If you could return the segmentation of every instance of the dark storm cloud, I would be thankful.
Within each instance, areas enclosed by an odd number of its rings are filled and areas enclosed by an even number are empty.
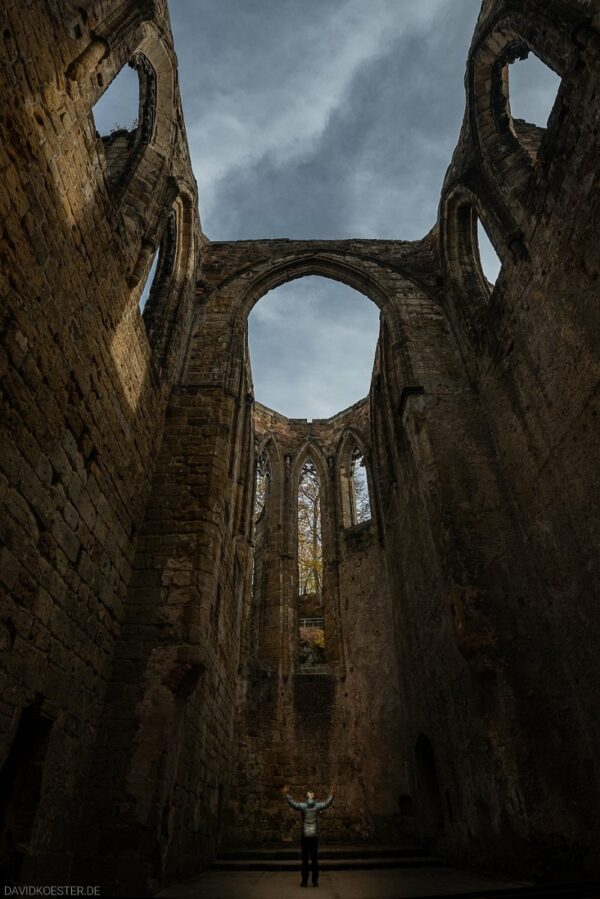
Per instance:
[[[270,237],[419,239],[434,225],[444,175],[456,143],[464,112],[464,70],[481,0],[279,0],[169,0],[188,138],[200,195],[200,210],[205,233],[214,241]],[[300,281],[274,292],[258,304],[251,317],[250,348],[257,398],[289,415],[315,417],[330,414],[367,394],[377,332],[377,309],[334,282],[313,278]],[[541,65],[532,75],[511,69],[511,88],[519,91],[528,120],[544,123],[556,91],[556,77]],[[105,128],[128,119],[136,104],[131,78],[96,112]],[[481,237],[481,259],[492,281],[499,266],[493,248]]]
[[[273,147],[253,163],[235,167],[215,184],[216,209],[207,211],[206,226],[210,231],[211,216],[215,227],[237,238],[271,236],[334,238],[358,237],[417,239],[423,236],[435,222],[442,181],[458,136],[464,105],[461,78],[449,81],[447,69],[452,70],[451,59],[440,57],[440,48],[417,34],[410,34],[391,46],[384,56],[363,63],[347,87],[338,105],[331,113],[321,134],[299,152],[287,155]],[[464,61],[464,52],[456,54]]]
[[[416,239],[423,236],[435,222],[442,180],[458,136],[464,108],[463,71],[480,0],[399,2],[395,0],[328,0],[242,3],[228,0],[218,6],[173,3],[172,17],[181,70],[181,82],[190,146],[199,185],[204,229],[211,239],[244,239],[261,237],[322,238],[370,237]],[[255,309],[250,320],[250,348],[257,398],[290,416],[317,417],[332,414],[368,393],[378,328],[378,310],[367,300],[336,283],[314,278],[296,282],[270,294]]]
[[[442,179],[457,138],[464,108],[463,71],[480,0],[432,0],[428,2],[382,2],[254,3],[239,16],[241,4],[230,0],[221,7],[218,23],[232,22],[232,31],[224,30],[224,62],[233,66],[219,78],[213,66],[205,91],[190,99],[199,117],[190,119],[184,78],[182,85],[191,148],[200,185],[204,228],[212,239],[233,239],[282,235],[292,237],[422,237],[434,222]],[[172,14],[181,63],[187,55],[185,31],[179,28],[180,6],[175,6]],[[194,51],[206,61],[219,55],[211,51],[215,29],[211,28]]]

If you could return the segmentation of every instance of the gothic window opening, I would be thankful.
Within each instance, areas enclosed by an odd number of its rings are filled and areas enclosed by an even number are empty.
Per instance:
[[[159,263],[160,253],[160,247],[154,254],[138,304],[140,312],[143,314],[152,290],[154,284],[155,278]]]
[[[248,338],[256,400],[290,418],[322,419],[332,416],[356,403],[369,394],[374,358],[380,329],[380,315],[377,306],[362,293],[347,285],[327,277],[309,275],[288,282],[270,290],[254,307],[248,317]]]
[[[268,493],[272,475],[271,470],[270,458],[267,452],[263,451],[258,457],[256,465],[255,488],[254,519],[256,524],[262,516],[266,507]]]
[[[317,469],[310,457],[304,464],[301,471],[298,486],[297,521],[298,599],[299,627],[299,662],[301,668],[318,668],[325,664],[325,638],[323,600],[323,562],[321,484]]]
[[[30,853],[34,836],[35,821],[42,790],[43,769],[52,725],[52,721],[43,715],[39,703],[34,703],[23,710],[14,740],[0,774],[0,876],[4,882],[17,881],[23,860]]]
[[[502,263],[485,227],[479,218],[477,218],[477,239],[479,260],[482,272],[485,279],[491,288],[495,285],[502,267]]]
[[[126,182],[144,146],[150,142],[154,128],[156,87],[154,69],[143,55],[137,54],[117,74],[94,106],[92,112],[97,133],[102,142],[110,179],[116,188]]]
[[[343,454],[340,472],[342,495],[342,510],[344,528],[350,528],[370,521],[372,516],[367,465],[364,454],[356,443],[352,443]]]
[[[511,112],[513,119],[536,128],[545,129],[556,99],[561,82],[561,78],[536,55],[531,51],[526,59],[518,59],[509,66],[509,84]]]
[[[124,66],[115,77],[93,107],[93,116],[97,132],[102,138],[119,131],[133,132],[138,127],[139,102],[139,80],[137,72],[131,66]]]
[[[433,839],[444,831],[444,815],[437,769],[433,748],[431,743],[425,735],[421,734],[418,739],[415,748],[416,782],[417,787],[416,806],[419,810],[419,826],[421,839]]]
[[[116,183],[122,178],[135,145],[139,124],[140,86],[138,74],[133,67],[124,66],[109,85],[93,108],[93,116],[97,133],[101,138],[111,180]]]
[[[177,216],[174,209],[169,216],[159,245],[152,257],[138,304],[147,326],[155,319],[161,320],[164,316],[163,301],[168,290],[175,267],[175,259],[177,248]]]
[[[509,108],[514,130],[521,144],[533,159],[537,158],[540,145],[561,84],[561,78],[532,52],[525,49],[522,57],[514,61],[508,67]]]
[[[254,550],[252,564],[252,590],[254,602],[257,608],[262,607],[265,571],[265,553],[267,548],[268,536],[267,520],[266,512],[268,505],[272,474],[270,457],[267,450],[263,450],[256,459],[254,504],[253,513],[253,530]]]
[[[368,482],[365,458],[359,448],[355,447],[353,451],[351,461],[354,523],[359,524],[363,523],[371,519],[371,511]]]

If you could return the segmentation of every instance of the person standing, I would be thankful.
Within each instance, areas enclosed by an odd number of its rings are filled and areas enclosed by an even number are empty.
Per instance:
[[[287,784],[283,789],[284,798],[292,808],[301,812],[302,819],[301,840],[302,859],[301,876],[301,887],[308,887],[309,862],[310,858],[312,882],[312,887],[318,887],[319,868],[318,863],[318,818],[320,813],[331,805],[335,794],[333,789],[329,797],[323,802],[316,802],[313,791],[306,792],[306,802],[295,801],[290,794],[290,789]]]

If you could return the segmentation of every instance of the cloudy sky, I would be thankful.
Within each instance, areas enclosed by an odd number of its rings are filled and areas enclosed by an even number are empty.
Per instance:
[[[481,0],[280,0],[169,0],[179,67],[179,78],[204,231],[211,240],[266,238],[331,238],[419,239],[435,222],[442,181],[458,137],[464,110],[464,73],[467,54]],[[257,399],[288,415],[311,418],[331,415],[367,394],[378,330],[378,310],[363,296],[325,278],[304,278],[269,293],[255,308],[250,319],[250,347]],[[544,124],[556,90],[556,78],[535,59],[510,67],[514,114]],[[103,133],[116,123],[125,125],[136,115],[137,87],[134,73],[126,69],[95,109],[97,128]],[[495,257],[482,235],[482,256],[493,280]]]

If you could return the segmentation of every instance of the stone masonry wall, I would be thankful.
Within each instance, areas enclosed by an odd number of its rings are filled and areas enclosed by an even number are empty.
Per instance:
[[[528,3],[518,10],[502,3],[490,3],[475,35],[467,66],[467,115],[458,150],[447,176],[442,198],[441,222],[448,305],[473,379],[477,383],[502,477],[515,512],[515,531],[520,530],[528,564],[527,588],[512,594],[493,618],[505,621],[506,635],[485,689],[486,705],[493,715],[514,715],[512,729],[522,784],[512,799],[514,813],[495,812],[489,842],[494,843],[503,813],[511,816],[518,838],[526,841],[525,855],[544,856],[548,865],[577,872],[598,865],[598,835],[587,830],[598,801],[599,776],[593,751],[599,737],[595,713],[600,673],[592,646],[597,642],[598,548],[598,302],[597,180],[598,120],[597,110],[599,37],[595,21],[585,17],[584,5]],[[510,77],[510,47],[520,41],[562,77],[561,88],[537,153],[520,142],[519,129],[510,118]],[[475,210],[488,226],[504,267],[493,291],[486,284],[468,293],[467,237],[456,233],[457,213],[464,216],[468,208]]]
[[[238,402],[215,390],[208,395],[188,385],[173,391],[167,412],[168,426],[156,464],[152,492],[138,541],[128,598],[127,613],[117,647],[113,675],[103,720],[86,814],[102,824],[98,830],[86,836],[80,848],[80,870],[126,895],[143,887],[153,888],[166,879],[182,879],[207,864],[217,848],[232,759],[233,719],[248,545],[246,504],[236,488],[228,488],[228,477],[241,472],[243,439],[232,443],[230,430],[237,415],[240,435],[252,425],[242,383]],[[109,785],[104,776],[107,769],[112,770]]]
[[[2,374],[0,428],[1,559],[0,768],[17,745],[21,767],[33,750],[43,756],[43,776],[17,848],[10,825],[1,846],[2,862],[28,878],[67,877],[82,794],[124,610],[136,532],[143,514],[168,393],[190,310],[193,285],[186,273],[192,267],[197,221],[195,191],[184,134],[171,131],[178,101],[174,84],[166,89],[174,61],[165,6],[143,15],[142,4],[107,2],[79,11],[68,3],[7,3],[0,10],[2,42],[0,140],[0,291],[2,295],[0,362]],[[173,104],[159,122],[123,192],[117,197],[107,176],[102,143],[95,130],[90,106],[134,50],[143,43],[156,64],[156,76]],[[184,190],[190,198],[181,217],[174,275],[168,299],[178,319],[164,356],[155,352],[137,306],[149,258],[139,254],[143,239],[161,240],[161,219]],[[76,71],[69,68],[93,41],[92,30],[103,35],[103,62],[93,55]],[[23,769],[25,782],[34,775]]]
[[[256,444],[270,454],[271,477],[262,524],[264,542],[255,563],[262,574],[261,591],[255,590],[249,619],[254,638],[249,643],[239,690],[237,737],[240,748],[236,771],[232,779],[225,840],[232,845],[298,840],[298,815],[288,808],[279,792],[287,782],[299,799],[311,788],[323,799],[335,785],[336,801],[320,821],[323,840],[348,842],[369,839],[388,839],[399,835],[398,776],[393,759],[399,732],[397,665],[393,640],[388,640],[390,611],[380,542],[375,518],[354,528],[345,528],[341,518],[339,463],[344,436],[357,434],[368,458],[369,422],[367,403],[363,402],[332,419],[312,422],[290,420],[257,404],[255,414]],[[294,551],[298,477],[303,460],[310,456],[320,472],[324,567],[323,596],[326,670],[318,673],[302,669],[298,653],[299,607],[296,578],[286,579],[286,571],[296,566]],[[277,641],[270,640],[271,630],[276,630]],[[276,590],[283,580],[283,591]]]

